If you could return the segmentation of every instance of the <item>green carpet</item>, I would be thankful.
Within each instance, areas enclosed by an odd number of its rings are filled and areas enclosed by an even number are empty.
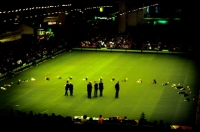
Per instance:
[[[13,82],[14,84],[6,90],[0,90],[0,110],[1,114],[8,114],[9,109],[12,108],[26,112],[33,110],[34,113],[55,113],[56,115],[60,114],[64,116],[77,116],[86,114],[90,117],[98,117],[101,113],[104,117],[117,116],[125,117],[126,116],[130,119],[139,119],[142,112],[144,112],[147,120],[152,121],[156,120],[158,121],[162,120],[171,124],[184,125],[193,125],[195,120],[195,114],[197,100],[193,101],[192,99],[194,95],[198,95],[198,87],[200,83],[198,80],[199,74],[198,67],[194,61],[185,55],[177,54],[150,54],[110,52],[97,52],[87,51],[83,52],[79,51],[72,51],[74,52],[69,52],[20,73],[11,78],[6,79],[0,82],[1,88],[4,84]],[[103,97],[88,99],[87,96],[86,86],[89,81],[82,80],[86,77],[88,77],[90,81],[98,81],[100,77],[103,77],[104,86]],[[172,83],[180,83],[185,87],[189,85],[193,94],[188,97],[192,100],[189,102],[184,102],[184,96],[178,94],[178,90],[171,87]],[[64,85],[69,76],[74,77],[71,81],[74,85],[74,97],[64,96]],[[119,79],[120,83],[119,99],[114,98],[115,94],[114,85]],[[28,78],[29,82],[23,82],[19,85],[16,84],[19,79],[24,80]],[[137,79],[142,79],[143,83],[141,84],[137,83]],[[171,82],[166,87],[161,85],[166,82]],[[153,79],[157,79],[157,84],[152,84]],[[128,82],[121,82],[124,78],[128,78]],[[46,81],[44,77],[49,77],[51,81]],[[116,81],[110,81],[111,77],[115,77]],[[35,78],[37,81],[30,81],[31,77]],[[61,76],[63,79],[57,79],[57,76]],[[186,94],[190,92],[185,89]]]

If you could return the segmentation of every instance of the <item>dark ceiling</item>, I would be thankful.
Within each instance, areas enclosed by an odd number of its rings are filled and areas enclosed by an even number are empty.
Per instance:
[[[73,4],[75,6],[80,6],[84,7],[85,6],[89,6],[112,5],[117,3],[117,1],[124,1],[122,0],[56,0],[52,1],[36,0],[26,0],[28,1],[22,0],[1,0],[0,9],[0,10],[13,9],[25,7],[36,6],[44,6],[60,4]],[[139,6],[143,4],[143,3],[150,4],[156,3],[162,0],[125,0],[126,2],[134,4],[135,6]]]

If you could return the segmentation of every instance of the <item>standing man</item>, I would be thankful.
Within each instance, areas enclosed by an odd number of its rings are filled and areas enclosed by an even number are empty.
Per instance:
[[[87,84],[87,88],[88,98],[91,98],[92,88],[92,82],[91,81]]]
[[[116,89],[115,98],[118,98],[118,96],[120,88],[119,81],[115,84],[115,91]]]
[[[103,96],[103,89],[104,89],[102,80],[100,80],[99,87],[100,92],[100,96]]]
[[[65,87],[65,97],[67,95],[68,96],[69,84],[69,82],[67,80]]]
[[[70,82],[69,84],[70,96],[73,96],[73,84]]]
[[[97,97],[98,85],[96,81],[94,81],[94,97]]]

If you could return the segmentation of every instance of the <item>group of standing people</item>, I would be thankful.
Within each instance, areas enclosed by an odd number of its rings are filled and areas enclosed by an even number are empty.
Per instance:
[[[104,88],[102,80],[100,80],[99,85],[95,80],[94,83],[94,97],[97,97],[98,89],[100,93],[100,96],[103,96],[103,90]],[[88,98],[92,98],[92,82],[91,81],[87,84],[87,88]],[[115,85],[115,92],[116,90],[115,94],[115,98],[118,98],[119,94],[120,87],[119,82],[119,80]]]
[[[87,97],[91,99],[92,97],[92,93],[93,85],[94,87],[94,97],[98,97],[98,89],[100,94],[99,95],[101,98],[103,95],[103,91],[104,87],[102,79],[101,78],[99,83],[96,82],[98,81],[94,81],[94,85],[93,84],[92,86],[92,81],[90,81],[87,85]],[[73,84],[71,82],[67,81],[65,87],[65,96],[68,96],[68,89],[70,92],[70,96],[73,96]],[[119,82],[119,80],[115,85],[115,92],[116,90],[115,94],[115,98],[118,98],[119,94],[120,87]]]
[[[68,96],[68,89],[70,92],[70,96],[73,96],[73,84],[71,82],[67,81],[65,87],[65,96]]]
[[[98,93],[98,89],[100,93],[100,97],[103,96],[103,90],[104,88],[102,80],[101,79],[98,85],[97,81],[94,81],[94,97],[95,97],[99,96],[97,95]],[[92,87],[92,82],[91,81],[87,84],[87,88],[88,98],[92,98],[92,91],[93,85]]]

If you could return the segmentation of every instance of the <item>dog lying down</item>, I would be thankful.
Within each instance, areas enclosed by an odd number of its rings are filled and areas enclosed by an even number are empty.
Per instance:
[[[183,86],[175,86],[175,89],[181,89],[179,90],[184,89],[185,90]]]
[[[1,90],[6,90],[6,88],[2,87],[1,86]]]
[[[188,98],[184,99],[184,101],[189,102],[190,100],[191,99]]]
[[[10,84],[4,84],[5,87],[10,87],[12,85]]]
[[[138,83],[142,83],[142,79],[140,79],[136,82]]]
[[[183,94],[185,98],[186,97],[190,95],[184,92],[176,92],[179,94]]]
[[[169,84],[169,82],[165,82],[167,83],[163,83],[162,86],[165,86]]]

